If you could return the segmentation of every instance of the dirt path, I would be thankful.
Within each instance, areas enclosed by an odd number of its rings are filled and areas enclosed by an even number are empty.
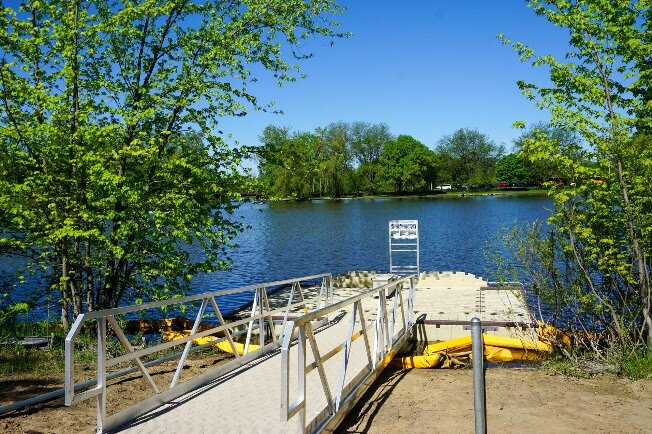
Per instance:
[[[652,433],[652,380],[630,381],[607,376],[588,379],[579,379],[550,375],[540,370],[491,368],[486,372],[488,433],[559,433],[580,432],[603,433]],[[398,433],[473,432],[474,427],[471,370],[395,370],[388,368],[338,429],[338,433]],[[59,433],[70,432],[93,433],[95,428],[95,401],[89,400],[69,408],[63,406],[62,399],[0,417],[0,433]],[[127,404],[133,396],[149,394],[141,378],[121,379],[113,388],[112,412]],[[205,360],[195,360],[188,363],[189,371],[203,370],[216,362]],[[160,370],[155,377],[159,381],[170,376],[171,366]],[[27,383],[23,380],[16,384],[17,391]],[[43,387],[47,385],[48,379],[41,379]]]
[[[578,379],[551,375],[539,370],[492,368],[486,374],[487,400],[487,425],[489,433],[652,433],[652,380],[631,381],[607,376],[588,379]],[[474,432],[472,370],[393,370],[387,369],[339,427],[337,433],[401,433]]]

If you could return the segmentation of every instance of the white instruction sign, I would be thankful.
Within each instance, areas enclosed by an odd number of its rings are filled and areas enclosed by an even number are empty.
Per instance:
[[[392,239],[418,239],[418,220],[394,220],[389,222],[389,229],[390,235]]]

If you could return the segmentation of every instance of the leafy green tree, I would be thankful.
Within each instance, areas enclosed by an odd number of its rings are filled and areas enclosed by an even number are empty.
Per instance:
[[[376,179],[379,169],[379,162],[383,146],[388,142],[393,139],[388,125],[383,123],[377,124],[372,124],[364,122],[353,122],[349,127],[352,154],[358,165],[358,172],[364,176],[367,180],[367,189],[372,193],[376,193]]]
[[[508,154],[501,157],[496,164],[495,173],[496,178],[500,181],[504,181],[510,184],[517,182],[523,182],[529,179],[530,175],[526,160],[521,157],[517,154]]]
[[[350,175],[352,162],[350,147],[350,136],[348,123],[340,122],[335,122],[323,128],[317,128],[316,133],[319,138],[317,150],[320,178],[322,181],[323,192],[333,197],[340,198],[344,193],[347,179]]]
[[[549,123],[536,123],[523,132],[514,142],[516,148],[521,154],[525,142],[533,140],[543,142],[552,142],[557,143],[557,148],[566,155],[571,158],[579,158],[581,153],[581,137],[574,131],[557,127]],[[559,172],[554,162],[549,159],[541,159],[533,160],[524,155],[525,160],[532,180],[543,182],[560,177],[563,173]],[[571,181],[569,178],[564,181]]]
[[[551,219],[554,250],[566,256],[565,267],[557,261],[550,261],[535,280],[535,288],[554,288],[559,275],[571,274],[573,284],[565,289],[566,304],[583,326],[603,331],[604,340],[612,349],[630,349],[644,342],[652,347],[652,328],[650,278],[652,251],[650,232],[651,214],[651,173],[652,149],[649,145],[649,136],[641,134],[651,124],[649,91],[652,78],[651,4],[646,1],[621,2],[585,1],[548,1],[532,0],[530,6],[554,25],[566,28],[570,35],[568,52],[562,62],[552,55],[536,56],[530,47],[503,39],[515,48],[522,60],[549,69],[550,85],[543,86],[522,82],[517,83],[527,98],[536,99],[539,106],[550,110],[553,127],[577,132],[585,144],[569,155],[557,140],[524,140],[522,152],[534,161],[551,160],[560,172],[577,180],[577,189],[552,189],[556,209]],[[590,339],[591,349],[600,350],[599,343]]]
[[[267,127],[262,136],[263,147],[257,150],[260,178],[275,197],[292,197],[298,199],[304,199],[311,195],[340,197],[347,192],[358,192],[364,185],[368,174],[365,170],[370,166],[364,165],[353,171],[353,136],[358,140],[371,140],[374,128],[362,123],[350,124],[343,122],[336,122],[321,128],[317,128],[314,133],[306,132],[291,133],[287,128]],[[357,150],[362,149],[363,144],[356,142]]]
[[[487,183],[493,180],[495,165],[504,152],[503,146],[497,145],[491,141],[488,137],[477,130],[461,128],[451,135],[445,136],[439,140],[436,150],[445,162],[451,175],[451,181],[457,183]]]
[[[230,261],[223,250],[240,227],[228,217],[243,180],[237,169],[243,152],[229,148],[218,134],[217,123],[222,116],[245,115],[248,109],[267,109],[247,87],[266,70],[280,83],[294,81],[298,76],[296,58],[286,55],[311,36],[341,37],[330,17],[343,10],[331,0],[276,2],[257,0],[212,1],[160,0],[93,1],[25,0],[2,9],[0,16],[0,216],[0,245],[31,258],[31,266],[48,269],[52,288],[61,298],[63,326],[84,310],[117,306],[121,301],[165,297],[184,291],[193,275],[226,267]]]
[[[315,154],[319,138],[315,135],[310,133],[290,133],[288,128],[269,126],[263,132],[261,139],[264,147],[257,152],[259,176],[268,194],[274,197],[304,199],[314,193],[314,181],[317,174]]]
[[[393,187],[396,192],[403,193],[407,188],[414,189],[424,188],[427,184],[426,178],[434,171],[435,161],[435,156],[433,152],[423,144],[412,137],[407,135],[400,135],[397,139],[386,143],[383,148],[379,161],[381,169],[380,173],[381,177],[385,183]]]

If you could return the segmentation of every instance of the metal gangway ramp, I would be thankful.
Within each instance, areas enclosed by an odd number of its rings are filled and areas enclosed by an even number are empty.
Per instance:
[[[410,276],[373,289],[343,289],[334,294],[331,275],[325,274],[196,295],[184,298],[89,313],[77,320],[66,339],[66,406],[93,397],[97,400],[98,431],[151,432],[253,432],[270,433],[330,431],[335,428],[411,334],[416,276]],[[176,341],[160,343],[137,350],[129,342],[116,319],[116,315],[180,303],[194,302],[200,306],[190,334]],[[107,400],[110,396],[109,379],[122,373],[140,371],[153,396],[115,414],[107,415]],[[75,383],[73,350],[83,325],[90,320],[95,320],[98,340],[97,379],[82,383]],[[234,358],[199,376],[182,381],[184,364],[188,353],[220,342],[227,345],[234,351]],[[252,293],[251,314],[233,322],[225,322],[216,301],[221,296],[238,292]],[[148,368],[164,359],[179,358],[171,384],[164,389],[153,380]],[[107,323],[124,349],[119,355],[107,355]],[[281,301],[267,294],[269,288],[283,284],[291,287]],[[180,345],[182,350],[147,362],[145,356]],[[210,307],[218,321],[207,329],[199,327]],[[122,366],[129,361],[133,366],[109,373],[107,368]],[[310,287],[304,282],[316,279],[322,282]],[[244,339],[244,351],[241,356],[236,349]],[[204,343],[196,341],[211,336],[216,340]]]

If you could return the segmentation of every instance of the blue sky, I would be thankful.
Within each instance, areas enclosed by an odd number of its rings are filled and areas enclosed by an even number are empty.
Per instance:
[[[242,144],[256,145],[265,126],[272,124],[305,131],[337,121],[386,122],[394,134],[409,134],[432,148],[442,136],[453,133],[458,128],[476,128],[509,149],[512,142],[520,133],[511,126],[518,119],[530,123],[547,119],[548,115],[522,96],[515,83],[520,79],[537,83],[546,83],[546,72],[521,63],[511,47],[503,45],[495,36],[500,33],[531,46],[540,54],[561,54],[566,45],[567,34],[536,15],[522,0],[422,1],[360,1],[343,2],[349,9],[339,17],[343,30],[352,32],[352,38],[335,41],[332,47],[326,39],[311,43],[315,57],[302,64],[306,79],[280,87],[265,78],[258,84],[256,93],[262,101],[274,100],[284,114],[253,112],[242,118],[225,120],[220,129]]]

